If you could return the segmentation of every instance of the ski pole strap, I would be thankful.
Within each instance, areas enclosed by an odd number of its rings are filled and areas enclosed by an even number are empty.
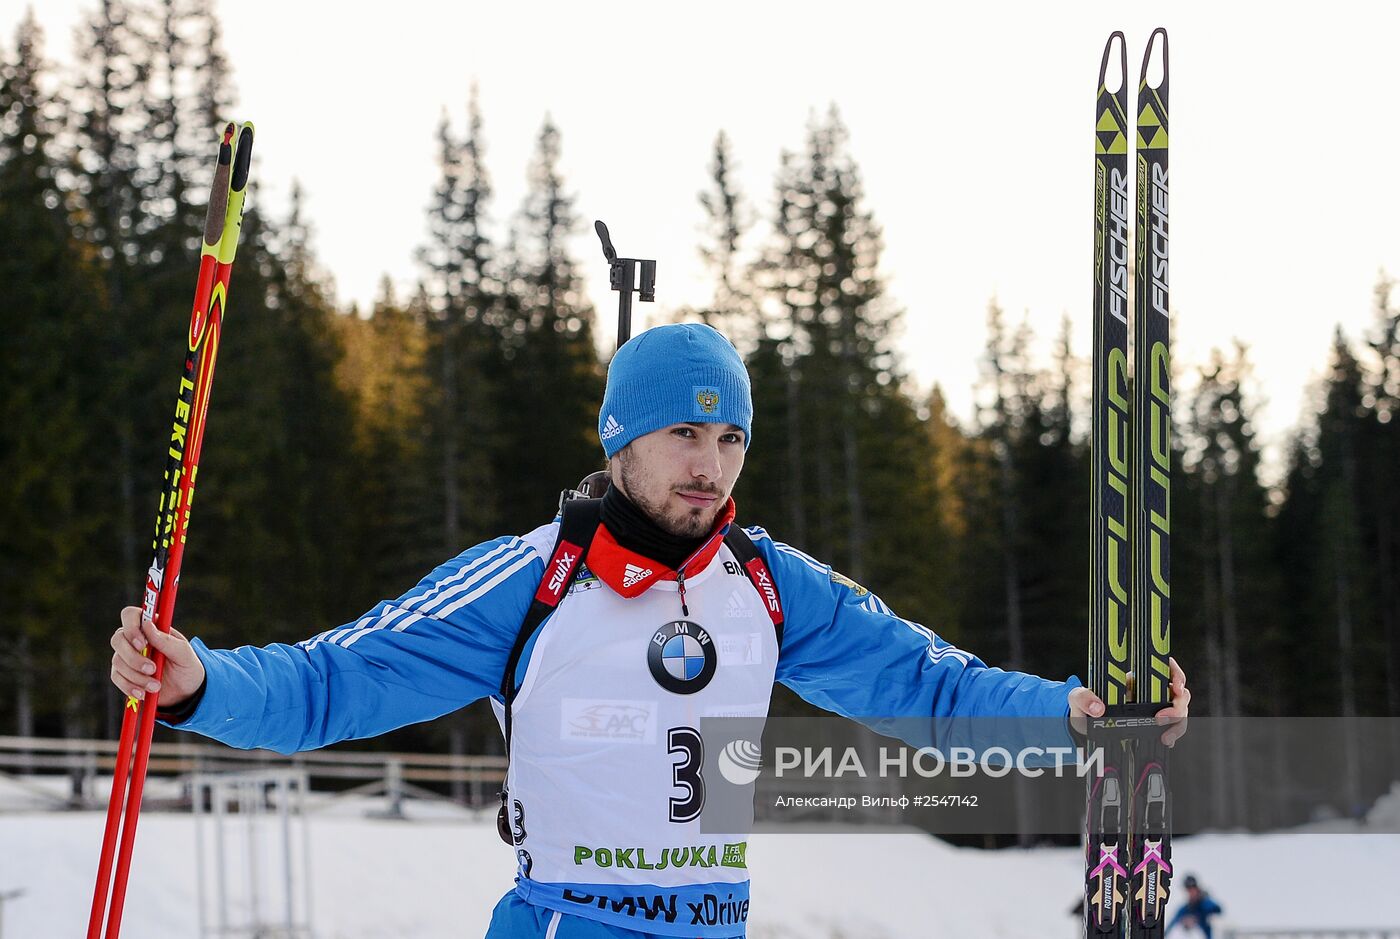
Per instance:
[[[777,646],[781,654],[783,636],[784,616],[776,584],[771,572],[752,540],[742,528],[732,523],[724,539],[726,545],[734,555],[764,602],[767,611],[773,623]]]

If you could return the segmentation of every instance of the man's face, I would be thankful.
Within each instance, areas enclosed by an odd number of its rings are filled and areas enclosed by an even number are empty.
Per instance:
[[[698,537],[708,533],[727,500],[742,469],[745,456],[744,432],[736,426],[716,423],[677,423],[637,438],[615,456],[610,467],[613,483],[664,530],[681,537]]]

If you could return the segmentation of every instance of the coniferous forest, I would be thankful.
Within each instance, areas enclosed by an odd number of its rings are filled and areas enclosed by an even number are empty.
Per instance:
[[[550,518],[559,491],[602,465],[595,424],[606,369],[594,333],[611,333],[611,312],[591,309],[567,238],[584,225],[559,166],[562,134],[546,117],[539,128],[523,205],[495,206],[485,158],[489,135],[473,98],[439,128],[417,287],[405,294],[385,286],[370,310],[338,307],[317,260],[298,193],[284,218],[248,210],[230,302],[179,610],[179,627],[215,646],[302,640],[400,594],[443,560],[488,537],[528,531]],[[81,74],[61,88],[50,80],[41,33],[29,18],[0,47],[0,590],[0,734],[114,737],[122,702],[108,683],[109,636],[143,581],[182,340],[197,261],[214,128],[230,113],[218,23],[205,3],[104,0],[83,25]],[[1057,677],[1083,673],[1087,616],[1088,522],[1087,389],[1076,383],[1067,319],[1048,368],[1033,361],[1030,328],[990,304],[978,411],[955,420],[939,388],[917,394],[890,339],[903,311],[881,281],[882,231],[835,107],[777,159],[771,193],[737,192],[727,137],[716,133],[709,178],[694,180],[709,224],[699,247],[713,275],[713,302],[675,315],[719,326],[738,344],[753,374],[757,440],[736,493],[742,522],[763,526],[879,592],[891,606],[994,664]],[[1190,671],[1195,714],[1400,716],[1400,309],[1386,277],[1376,283],[1373,325],[1363,335],[1336,333],[1310,415],[1293,431],[1279,485],[1262,484],[1246,346],[1217,351],[1205,363],[1178,363],[1173,510],[1173,651]],[[480,705],[373,745],[499,752],[499,732]],[[778,712],[801,704],[780,692]]]

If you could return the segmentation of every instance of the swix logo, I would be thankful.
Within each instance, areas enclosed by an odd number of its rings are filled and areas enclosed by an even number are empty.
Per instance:
[[[771,617],[776,623],[782,614],[779,598],[770,573],[761,559],[755,558],[746,565],[750,571],[755,585],[765,602]]]
[[[548,588],[551,593],[558,594],[563,588],[570,570],[577,557],[575,553],[564,551],[555,560],[553,573],[551,575]]]
[[[623,587],[629,588],[649,577],[653,574],[652,569],[639,567],[635,565],[628,563],[625,567],[623,579]]]
[[[582,554],[582,548],[569,542],[561,542],[558,546],[549,566],[549,578],[542,581],[536,595],[536,599],[553,607],[558,603]]]

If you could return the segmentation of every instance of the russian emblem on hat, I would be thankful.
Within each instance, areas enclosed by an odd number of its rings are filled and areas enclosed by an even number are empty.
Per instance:
[[[700,413],[707,415],[715,414],[719,406],[720,398],[718,390],[710,387],[697,387],[694,389],[696,402]]]

